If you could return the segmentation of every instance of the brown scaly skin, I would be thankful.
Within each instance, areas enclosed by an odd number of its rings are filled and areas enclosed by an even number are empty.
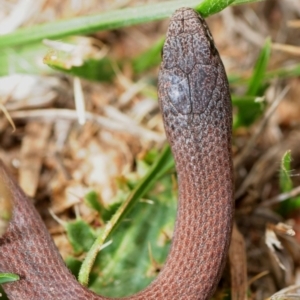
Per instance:
[[[205,22],[196,12],[188,8],[183,8],[176,11],[172,17],[163,51],[163,58],[158,81],[158,94],[166,131],[175,158],[179,185],[179,202],[174,236],[171,249],[165,265],[156,280],[140,293],[123,299],[167,300],[188,299],[209,299],[215,290],[221,275],[227,253],[231,233],[233,209],[233,176],[231,152],[231,126],[232,120],[231,103],[228,84],[224,68]],[[13,218],[6,233],[0,240],[0,272],[18,273],[22,280],[2,285],[11,300],[29,299],[38,300],[109,299],[94,294],[79,284],[67,269],[41,219],[34,207],[15,182],[2,163],[0,169],[0,179],[11,193],[14,207]]]

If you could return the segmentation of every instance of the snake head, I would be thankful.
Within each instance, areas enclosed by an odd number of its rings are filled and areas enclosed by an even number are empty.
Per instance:
[[[190,8],[181,8],[176,11],[171,19],[165,43],[163,49],[163,60],[160,68],[158,90],[162,111],[171,110],[176,114],[187,115],[202,115],[211,105],[215,105],[220,97],[220,93],[218,89],[219,83],[225,72],[218,52],[215,47],[211,34],[205,21],[197,12]]]

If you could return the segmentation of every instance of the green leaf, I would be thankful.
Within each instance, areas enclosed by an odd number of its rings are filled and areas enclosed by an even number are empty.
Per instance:
[[[18,275],[11,273],[0,273],[0,284],[3,284],[4,283],[16,281],[20,279],[19,275]]]
[[[85,195],[84,199],[87,204],[101,215],[103,208],[99,201],[99,197],[97,193],[95,191],[91,191]]]
[[[124,200],[127,193],[120,190],[112,201],[112,203],[106,208],[99,200],[99,195],[94,191],[90,191],[87,195],[86,194],[84,199],[86,204],[98,212],[101,217],[101,219],[106,222],[110,220],[112,216],[117,210],[120,206],[121,204]]]
[[[74,250],[75,254],[79,254],[83,252],[87,252],[91,247],[95,239],[95,235],[93,230],[90,225],[85,222],[82,220],[77,220],[72,222],[68,222],[65,226],[68,238]]]
[[[74,76],[83,78],[92,81],[111,81],[114,76],[114,71],[112,66],[112,62],[108,57],[97,60],[95,59],[86,59],[81,66],[73,66],[69,68],[64,67],[64,61],[56,62],[52,62],[45,60],[43,61],[49,66],[55,70]]]

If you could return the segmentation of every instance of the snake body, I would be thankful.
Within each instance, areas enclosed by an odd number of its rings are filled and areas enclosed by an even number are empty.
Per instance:
[[[179,185],[179,203],[173,241],[166,263],[156,280],[144,290],[130,297],[126,297],[121,299],[169,300],[186,299],[210,299],[220,278],[226,258],[231,233],[233,210],[233,174],[231,152],[231,133],[232,115],[229,88],[224,68],[205,21],[193,9],[181,8],[172,16],[163,50],[163,57],[158,80],[158,94],[166,132],[175,159]],[[0,192],[7,188],[12,196],[13,210],[13,217],[4,236],[0,240],[0,272],[15,273],[21,276],[19,281],[3,284],[4,289],[11,300],[75,300],[110,299],[95,294],[79,284],[66,267],[45,226],[30,200],[25,195],[3,164],[0,164],[0,179],[3,183]]]

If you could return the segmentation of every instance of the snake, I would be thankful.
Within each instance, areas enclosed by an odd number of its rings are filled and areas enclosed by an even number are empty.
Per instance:
[[[178,205],[174,232],[169,253],[162,269],[155,280],[143,290],[131,296],[117,299],[140,300],[178,300],[209,299],[215,291],[223,271],[230,242],[234,209],[233,204],[233,172],[231,147],[232,131],[232,111],[229,85],[223,64],[205,20],[197,12],[190,8],[180,8],[175,11],[171,18],[162,52],[162,60],[158,77],[158,98],[166,133],[175,161],[178,183]],[[3,284],[4,290],[10,300],[75,300],[112,299],[96,294],[80,284],[67,268],[41,218],[31,201],[21,189],[2,161],[0,167],[1,194],[10,195],[13,206],[13,215],[6,231],[0,239],[0,272],[13,273],[20,275],[20,280]]]

